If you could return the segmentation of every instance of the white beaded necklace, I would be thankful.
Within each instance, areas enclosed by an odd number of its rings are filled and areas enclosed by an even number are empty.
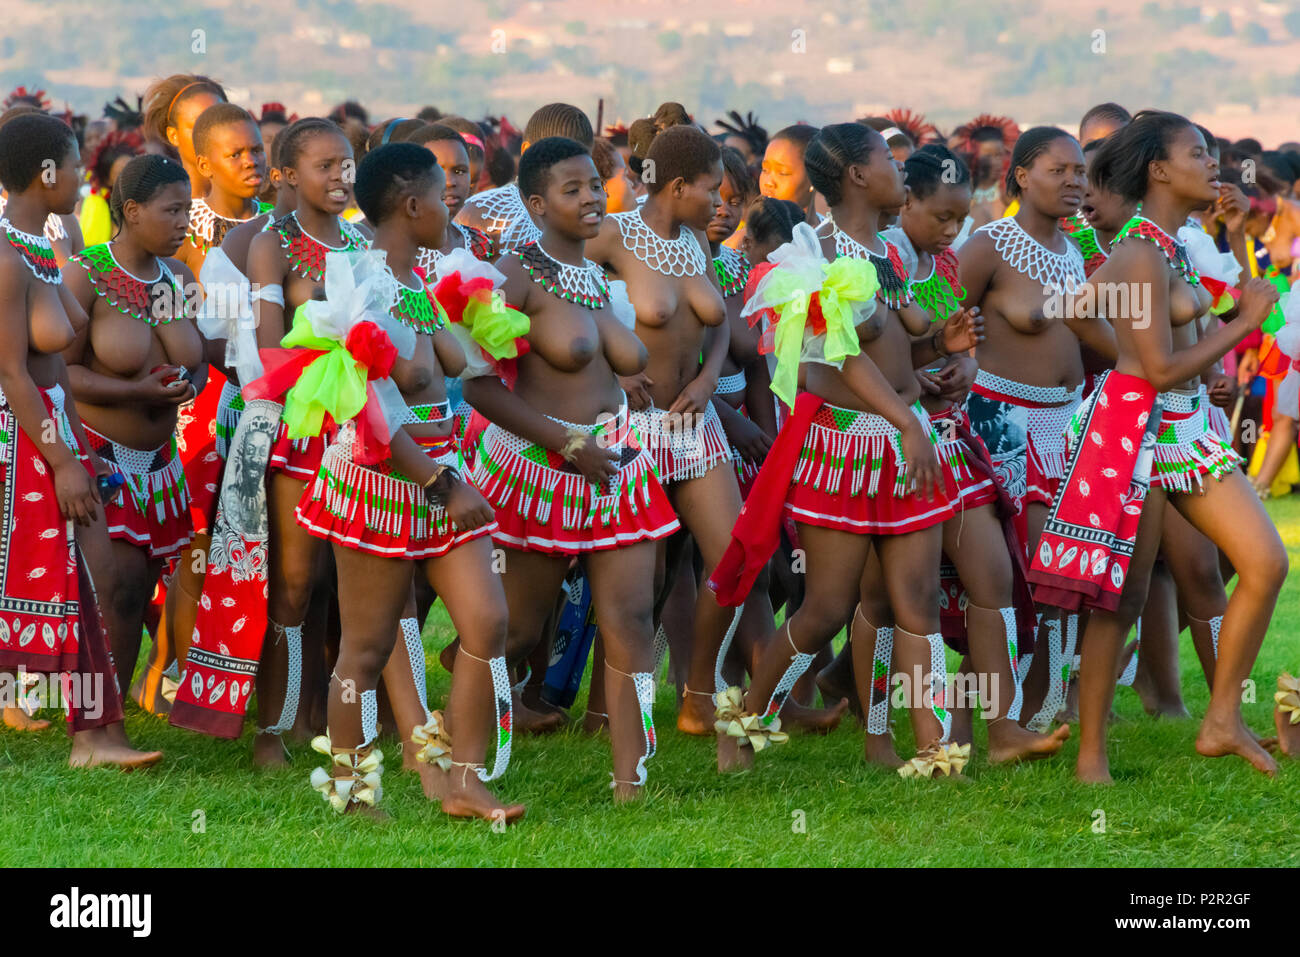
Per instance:
[[[663,275],[674,277],[688,277],[703,274],[709,266],[709,262],[697,238],[687,227],[681,225],[676,239],[664,239],[646,224],[639,207],[629,212],[612,214],[619,227],[624,247],[639,260]]]
[[[498,251],[505,252],[541,238],[542,232],[532,218],[515,183],[509,183],[504,186],[485,191],[470,197],[466,205],[481,212],[483,227],[498,234]]]
[[[415,264],[431,276],[432,271],[447,253],[439,249],[431,247],[420,247]],[[466,229],[463,225],[453,220],[451,226],[458,231],[462,238],[461,247],[467,249],[471,248],[470,238]]]
[[[982,227],[976,232],[984,232],[994,240],[996,251],[1009,266],[1044,287],[1057,292],[1073,292],[1086,279],[1082,255],[1073,243],[1066,242],[1067,251],[1063,254],[1051,251],[1027,233],[1014,217],[1004,217]]]

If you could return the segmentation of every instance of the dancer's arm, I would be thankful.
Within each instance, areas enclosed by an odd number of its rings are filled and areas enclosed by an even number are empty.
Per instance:
[[[912,409],[904,402],[873,361],[862,352],[845,359],[841,373],[844,381],[859,399],[899,430],[908,475],[931,500],[934,489],[939,483],[938,460],[926,434]]]
[[[279,234],[273,230],[256,235],[250,245],[248,259],[248,277],[254,294],[252,305],[258,348],[277,348],[287,331],[284,299],[278,302],[259,297],[255,294],[262,288],[280,287],[282,297],[287,274],[287,269]]]
[[[50,428],[50,418],[40,392],[28,371],[29,341],[26,301],[30,276],[25,265],[16,254],[0,256],[0,387],[19,426],[53,469],[56,495],[62,516],[87,526],[96,521],[99,498],[93,484],[72,451],[66,446],[57,428]]]

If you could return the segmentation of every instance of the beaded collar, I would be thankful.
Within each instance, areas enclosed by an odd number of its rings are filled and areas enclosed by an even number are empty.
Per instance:
[[[911,291],[916,301],[931,313],[934,322],[944,322],[961,308],[961,301],[967,293],[958,278],[958,257],[949,249],[945,249],[933,257],[932,270],[925,280],[914,280],[911,285]]]
[[[73,256],[71,260],[86,268],[93,291],[120,312],[145,322],[152,327],[169,324],[183,317],[183,290],[179,281],[160,258],[158,275],[153,280],[142,280],[120,266],[113,254],[110,242],[89,247]],[[161,300],[166,300],[172,307],[161,311],[155,305]],[[163,316],[156,315],[158,311],[166,312]]]
[[[619,228],[624,247],[638,259],[657,272],[669,277],[688,277],[703,274],[708,266],[708,260],[695,234],[685,226],[679,226],[677,239],[664,239],[646,224],[642,216],[642,206],[627,212],[611,214]]]
[[[750,265],[744,255],[731,247],[721,246],[717,257],[713,258],[713,266],[721,287],[724,298],[728,298],[743,292],[750,270]]]
[[[1089,276],[1107,260],[1107,254],[1098,241],[1095,230],[1085,221],[1081,215],[1076,213],[1072,216],[1060,219],[1061,229],[1078,243],[1084,262],[1085,275]]]
[[[996,250],[1007,265],[1039,284],[1058,293],[1073,291],[1086,279],[1083,258],[1078,248],[1067,241],[1066,253],[1057,253],[1048,249],[1027,233],[1014,217],[1004,217],[977,229],[993,239]]]
[[[399,299],[390,309],[391,315],[404,325],[423,335],[432,335],[446,327],[445,314],[440,307],[435,307],[431,299],[430,292],[422,285],[412,288],[398,281]]]
[[[61,283],[61,274],[51,244],[44,235],[33,235],[17,229],[7,218],[0,218],[0,228],[4,229],[8,243],[18,251],[27,267],[38,280],[55,286]]]
[[[509,183],[504,186],[484,191],[469,198],[466,205],[480,213],[483,222],[498,235],[497,243],[501,250],[509,251],[528,243],[540,239],[542,232],[532,218],[515,183]]]
[[[343,245],[337,247],[328,245],[315,238],[300,226],[296,211],[283,217],[270,226],[281,236],[281,248],[287,251],[290,271],[313,282],[321,280],[325,271],[327,253],[348,251],[368,247],[369,243],[356,227],[339,217],[340,233],[343,239]]]
[[[884,254],[875,253],[839,228],[835,223],[834,228],[836,256],[870,260],[875,268],[880,286],[878,295],[891,309],[898,310],[910,304],[913,297],[906,270],[896,247],[882,236],[876,236],[885,248]]]
[[[609,288],[603,270],[594,262],[585,259],[583,267],[557,261],[540,246],[540,241],[534,241],[518,248],[514,252],[521,262],[534,282],[539,283],[547,292],[592,310],[604,308],[609,299]]]
[[[68,235],[58,214],[52,212],[48,214],[43,229],[44,236],[50,245],[58,241],[67,239]],[[0,194],[0,218],[4,218],[4,212],[7,206],[7,197]]]
[[[1139,214],[1132,217],[1121,229],[1113,242],[1112,246],[1118,245],[1122,240],[1130,236],[1137,236],[1154,244],[1161,250],[1171,268],[1176,272],[1190,285],[1195,286],[1200,284],[1200,275],[1190,261],[1185,246],[1169,235],[1152,221],[1140,215],[1140,209]]]
[[[204,198],[195,198],[191,202],[189,225],[189,241],[193,247],[206,251],[221,244],[228,232],[235,227],[256,218],[272,209],[272,204],[261,201],[256,201],[257,210],[254,215],[245,219],[229,219],[214,212]]]
[[[479,230],[454,221],[450,224],[461,234],[464,248],[470,251],[475,258],[481,261],[490,262],[495,256],[494,244],[490,236]],[[427,247],[421,247],[417,256],[416,265],[428,274],[432,273],[437,264],[447,254],[438,249]]]

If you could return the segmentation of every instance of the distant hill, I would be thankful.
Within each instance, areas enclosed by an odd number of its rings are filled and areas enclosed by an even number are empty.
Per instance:
[[[1245,0],[1226,7],[1171,0],[1117,0],[1091,7],[1068,0],[820,0],[545,0],[304,0],[268,4],[249,0],[179,0],[144,4],[122,0],[0,0],[0,87],[43,87],[58,104],[97,114],[102,103],[120,93],[138,94],[155,75],[178,71],[209,73],[226,83],[237,101],[254,106],[277,99],[301,114],[321,113],[345,97],[363,101],[375,120],[410,113],[427,104],[474,117],[506,114],[520,127],[535,106],[555,99],[574,102],[594,113],[603,96],[606,122],[645,115],[664,99],[680,100],[706,125],[730,109],[753,110],[770,131],[800,119],[822,124],[905,105],[924,113],[944,131],[982,111],[1007,113],[1024,125],[1050,121],[1073,129],[1088,105],[1112,98],[1131,108],[1159,106],[1190,114],[1222,136],[1257,136],[1269,146],[1300,135],[1300,0],[1273,3]]]

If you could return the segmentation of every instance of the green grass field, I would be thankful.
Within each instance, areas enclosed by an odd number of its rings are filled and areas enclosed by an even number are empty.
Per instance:
[[[721,778],[713,769],[713,742],[677,733],[670,689],[661,686],[656,718],[661,737],[644,803],[618,808],[609,800],[607,743],[572,731],[547,738],[517,738],[511,767],[497,793],[530,806],[526,820],[501,834],[481,822],[452,821],[424,799],[416,775],[396,771],[396,741],[382,744],[390,756],[383,804],[392,816],[387,822],[335,816],[308,784],[308,774],[324,760],[305,746],[294,747],[292,769],[254,774],[249,765],[250,737],[224,743],[179,730],[130,706],[127,728],[137,745],[167,752],[161,766],[128,776],[111,769],[73,770],[65,766],[69,745],[61,729],[34,734],[0,732],[0,866],[165,866],[714,865],[1296,866],[1300,861],[1294,828],[1300,764],[1285,761],[1277,780],[1268,780],[1237,759],[1206,760],[1193,752],[1197,720],[1158,721],[1145,717],[1132,691],[1119,689],[1111,738],[1113,788],[1083,787],[1072,779],[1073,740],[1057,760],[994,770],[977,758],[966,785],[909,781],[863,765],[861,727],[851,719],[826,738],[798,736],[760,756],[755,771]],[[1272,727],[1272,693],[1278,672],[1300,670],[1299,577],[1284,592],[1253,677],[1258,701],[1245,707],[1248,721],[1259,731]],[[1300,557],[1300,498],[1269,503],[1295,565]],[[443,701],[449,680],[433,657],[451,633],[439,609],[427,632],[433,701]],[[1186,703],[1194,715],[1202,714],[1208,695],[1186,635],[1181,658]],[[982,723],[977,721],[976,748],[984,744]]]

